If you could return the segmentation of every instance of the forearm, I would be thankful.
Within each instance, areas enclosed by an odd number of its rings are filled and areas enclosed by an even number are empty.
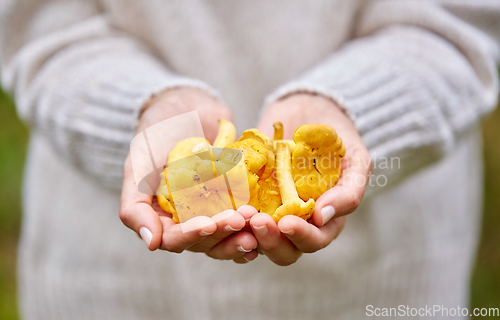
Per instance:
[[[14,45],[13,37],[29,38],[25,33],[19,34],[14,29],[2,28],[4,42],[2,46],[2,84],[14,93],[19,113],[33,128],[47,136],[60,154],[71,161],[75,166],[103,184],[115,188],[120,188],[124,161],[137,125],[141,108],[155,94],[173,87],[197,87],[216,96],[214,91],[202,82],[182,77],[171,72],[140,43],[131,36],[121,33],[109,26],[104,15],[93,2],[82,2],[81,13],[72,12],[74,19],[64,27],[40,31],[26,43]],[[27,23],[26,29],[32,28],[33,17],[38,15],[38,19],[63,19],[63,15],[57,14],[57,8],[65,3],[50,3],[51,9],[42,14],[38,11],[18,13]],[[12,12],[21,11],[15,4]],[[3,22],[12,21],[13,17],[7,17]]]
[[[381,23],[377,30],[373,24],[365,23],[363,36],[350,42],[340,50],[298,79],[281,87],[267,99],[267,103],[271,104],[278,99],[297,92],[311,92],[331,98],[350,116],[375,162],[394,158],[395,168],[375,167],[374,175],[385,174],[390,182],[396,182],[421,168],[438,160],[450,152],[458,142],[463,134],[494,108],[498,91],[498,81],[492,53],[486,46],[488,37],[478,31],[478,39],[461,40],[461,50],[447,39],[422,27],[385,24]],[[457,30],[450,30],[451,38]]]

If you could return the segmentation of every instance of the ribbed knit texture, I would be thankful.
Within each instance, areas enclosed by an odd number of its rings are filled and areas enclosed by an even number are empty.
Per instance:
[[[296,0],[248,1],[20,0],[0,3],[0,57],[3,86],[14,93],[20,116],[34,128],[25,182],[25,209],[19,259],[20,301],[25,319],[299,319],[363,319],[366,305],[381,307],[440,305],[450,308],[467,306],[469,275],[477,241],[481,204],[481,173],[480,140],[477,134],[478,121],[495,107],[498,91],[497,68],[500,3],[484,0],[442,1],[300,1]],[[233,111],[239,132],[256,125],[261,107],[292,93],[305,91],[324,95],[336,101],[353,120],[375,161],[388,157],[400,157],[399,169],[375,169],[375,174],[386,174],[390,186],[380,188],[350,217],[341,236],[321,252],[305,256],[288,268],[276,267],[264,257],[244,266],[192,253],[174,254],[147,251],[143,243],[120,223],[117,215],[123,163],[138,120],[139,110],[153,94],[178,86],[198,87],[227,102]]]

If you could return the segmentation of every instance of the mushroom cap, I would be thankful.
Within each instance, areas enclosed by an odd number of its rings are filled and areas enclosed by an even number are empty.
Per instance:
[[[317,200],[321,194],[332,187],[337,183],[341,173],[341,164],[346,151],[341,139],[333,128],[327,125],[321,124],[306,124],[297,128],[293,135],[293,139],[296,145],[292,154],[292,174],[299,197],[305,201],[311,198]]]
[[[172,162],[177,161],[186,157],[193,155],[193,147],[203,142],[210,144],[205,138],[201,137],[192,137],[179,141],[172,149],[169,154],[168,161],[169,166]]]
[[[259,130],[254,128],[255,129],[250,129],[243,132],[241,138],[237,141],[243,141],[249,139],[257,140],[258,141],[265,145],[265,146],[268,151],[267,162],[263,168],[260,168],[262,172],[256,173],[259,175],[260,179],[264,180],[268,178],[271,174],[274,168],[275,164],[275,157],[274,153],[273,142],[267,135],[263,133]]]
[[[288,215],[294,215],[299,217],[307,221],[312,215],[314,211],[315,205],[315,201],[312,199],[310,199],[306,202],[300,201],[296,201],[284,204],[278,207],[275,212],[272,216],[275,222],[278,222],[283,216]]]
[[[254,139],[244,139],[228,145],[222,150],[219,157],[219,161],[229,163],[236,162],[238,166],[244,166],[247,172],[248,183],[250,195],[250,199],[248,204],[258,209],[259,208],[258,195],[259,186],[258,181],[263,171],[262,169],[268,162],[268,150],[264,144]]]
[[[220,155],[219,160],[223,162],[233,162],[240,159],[234,158],[239,155],[243,158],[241,159],[248,170],[248,171],[254,174],[258,174],[263,167],[267,164],[268,160],[268,150],[264,144],[254,139],[247,139],[235,142],[228,145],[222,151]],[[235,151],[238,149],[239,153]]]

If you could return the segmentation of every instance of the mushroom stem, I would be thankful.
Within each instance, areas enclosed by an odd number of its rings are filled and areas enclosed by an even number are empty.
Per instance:
[[[274,135],[273,140],[282,140],[283,138],[283,125],[281,122],[277,121],[276,123],[275,121],[273,125],[274,129]]]
[[[306,202],[299,198],[291,173],[291,153],[288,142],[282,141],[277,141],[277,151],[276,155],[277,159],[276,173],[281,197],[283,204],[277,208],[273,218],[276,222],[286,215],[296,215],[306,220],[310,218],[314,210],[315,203],[314,199],[310,199]]]
[[[233,123],[224,119],[220,119],[219,122],[219,129],[218,134],[213,144],[214,149],[215,148],[223,148],[227,145],[236,141],[236,129]]]
[[[288,144],[281,141],[277,143],[277,153],[276,157],[277,163],[276,175],[279,185],[280,192],[282,199],[283,203],[289,203],[295,201],[299,199],[298,194],[296,190],[291,172],[291,153]]]

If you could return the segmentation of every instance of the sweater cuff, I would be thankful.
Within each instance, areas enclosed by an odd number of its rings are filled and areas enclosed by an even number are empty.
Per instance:
[[[128,151],[130,142],[138,125],[140,112],[145,104],[154,95],[173,88],[190,87],[199,89],[220,100],[219,95],[216,90],[201,81],[177,75],[166,68],[135,42],[125,37],[115,36],[83,41],[59,50],[39,71],[29,86],[15,86],[27,90],[16,90],[19,109],[25,120],[33,124],[39,132],[49,137],[58,151],[70,160],[77,168],[89,174],[104,185],[114,188],[120,188],[123,174],[123,164]]]
[[[280,87],[266,98],[263,110],[276,101],[292,94],[305,92],[322,95],[334,101],[351,118],[369,150],[374,153],[383,148],[385,155],[407,144],[419,145],[423,139],[432,139],[427,135],[438,127],[435,118],[442,118],[435,100],[421,79],[435,78],[426,67],[412,67],[414,61],[403,53],[387,47],[376,45],[377,39],[371,40],[364,39],[356,41],[331,57],[301,77]],[[449,128],[441,128],[442,133],[452,140],[452,134]]]
[[[354,40],[304,75],[280,87],[266,99],[263,110],[276,101],[292,94],[302,92],[320,94],[335,101],[353,121],[375,163],[386,160],[397,159],[398,167],[392,168],[374,167],[373,175],[382,174],[390,177],[392,183],[425,166],[440,159],[452,149],[460,135],[484,114],[485,102],[481,100],[480,89],[476,76],[465,58],[451,45],[437,36],[427,31],[412,27],[392,27],[372,36]]]
[[[169,90],[181,88],[190,88],[197,89],[203,91],[209,95],[214,99],[217,100],[223,104],[225,103],[222,97],[218,91],[206,83],[200,80],[196,79],[179,76],[170,76],[167,80],[162,81],[146,90],[143,94],[138,97],[137,102],[136,119],[138,122],[140,113],[147,104],[152,99],[161,94]]]

